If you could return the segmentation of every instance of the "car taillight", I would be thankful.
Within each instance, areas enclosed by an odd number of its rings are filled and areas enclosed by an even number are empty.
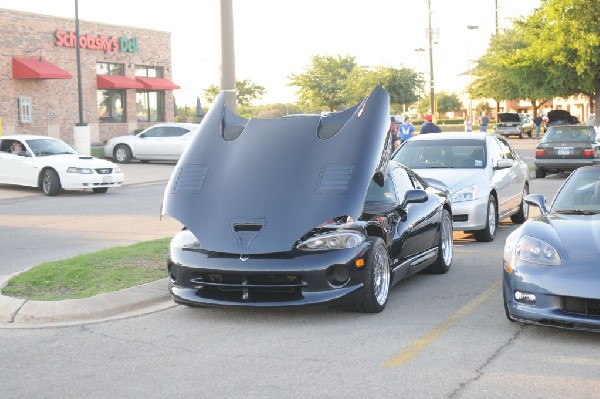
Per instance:
[[[595,155],[595,151],[592,149],[587,148],[582,151],[581,155],[585,157],[593,157]]]
[[[536,149],[535,156],[538,157],[542,156],[546,156],[547,154],[546,150],[542,149]]]

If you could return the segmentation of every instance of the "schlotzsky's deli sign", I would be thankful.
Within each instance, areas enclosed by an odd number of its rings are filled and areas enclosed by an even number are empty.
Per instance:
[[[107,54],[113,52],[124,52],[135,53],[139,51],[138,42],[137,38],[133,38],[129,39],[125,37],[106,37],[102,35],[98,35],[94,36],[90,35],[85,35],[79,34],[80,49],[89,49],[103,51]],[[57,29],[54,33],[55,40],[55,45],[61,47],[76,47],[76,36],[75,32],[63,32],[61,29]]]

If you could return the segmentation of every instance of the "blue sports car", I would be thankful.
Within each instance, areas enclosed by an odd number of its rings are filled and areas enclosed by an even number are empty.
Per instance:
[[[509,235],[504,248],[503,294],[506,315],[508,320],[562,328],[600,331],[600,166],[590,166],[577,169],[565,180],[548,210],[543,196],[538,194],[526,196],[526,202],[540,209],[541,216],[529,220]]]

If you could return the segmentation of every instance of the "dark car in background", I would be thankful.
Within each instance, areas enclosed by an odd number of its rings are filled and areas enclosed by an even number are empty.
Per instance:
[[[497,118],[497,123],[495,129],[497,134],[504,136],[517,136],[522,139],[527,135],[531,138],[535,127],[535,126],[531,119],[526,115],[512,112],[507,112],[503,113],[498,113]]]
[[[527,196],[526,201],[532,206],[539,207],[541,215],[527,221],[507,237],[504,249],[503,293],[505,314],[508,320],[562,328],[592,330],[600,331],[600,269],[598,261],[600,257],[600,165],[578,168],[565,180],[547,211],[544,196],[537,194]]]
[[[344,306],[371,313],[385,309],[391,287],[405,277],[423,271],[440,274],[447,272],[452,262],[452,216],[448,193],[443,188],[430,186],[408,168],[389,160],[392,144],[389,132],[389,94],[377,86],[363,101],[348,110],[322,115],[298,115],[272,119],[242,118],[226,108],[224,92],[219,95],[175,169],[165,190],[162,213],[172,216],[186,227],[171,240],[168,258],[169,287],[175,302],[187,305],[244,307]]]
[[[568,111],[564,110],[552,110],[547,113],[546,118],[546,128],[553,126],[562,125],[576,125],[581,124],[577,117],[571,115]]]
[[[596,141],[596,133],[593,126],[571,125],[559,125],[549,127],[536,147],[534,163],[536,170],[536,178],[544,178],[547,173],[559,173],[565,171],[569,172],[580,167],[600,163],[600,146]]]

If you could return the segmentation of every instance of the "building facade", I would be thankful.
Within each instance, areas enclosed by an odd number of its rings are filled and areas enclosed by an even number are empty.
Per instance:
[[[75,20],[4,9],[0,10],[0,133],[4,135],[19,133],[47,135],[73,144],[73,128],[80,123],[80,96],[83,122],[89,126],[91,143],[102,143],[115,136],[128,134],[162,121],[172,121],[174,117],[174,102],[173,91],[180,88],[171,81],[171,34],[166,32],[85,21],[79,23],[80,62],[79,67],[77,61]],[[78,87],[78,68],[81,71],[81,97]]]

